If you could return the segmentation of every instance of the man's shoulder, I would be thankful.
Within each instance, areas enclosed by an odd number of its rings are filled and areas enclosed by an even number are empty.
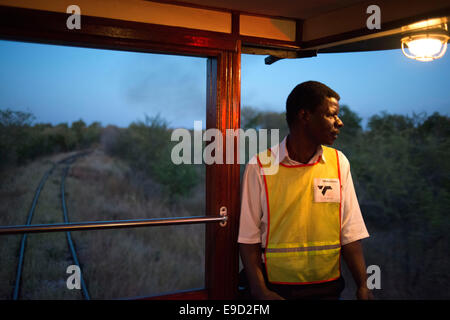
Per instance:
[[[335,152],[337,152],[338,156],[338,158],[341,168],[344,167],[349,167],[350,165],[350,163],[348,159],[344,153],[340,150],[339,149],[327,146],[322,146],[324,150],[327,149],[330,151]]]
[[[262,163],[266,163],[269,158],[272,160],[277,160],[280,153],[280,144],[278,144],[271,147],[261,151],[258,151],[254,156],[250,158],[248,164],[257,165],[261,164],[262,161]]]
[[[255,154],[255,155],[251,157],[247,164],[245,166],[245,171],[249,173],[259,173],[259,167],[260,169],[258,162],[258,154]]]
[[[348,159],[344,153],[340,150],[335,149],[337,150],[337,151],[340,163],[347,165],[351,164],[350,163]]]
[[[246,165],[246,167],[250,166],[254,166],[254,165],[258,166],[258,162],[260,154],[261,153],[256,153],[256,154],[252,156]]]

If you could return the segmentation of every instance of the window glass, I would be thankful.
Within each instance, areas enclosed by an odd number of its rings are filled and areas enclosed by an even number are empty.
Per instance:
[[[0,177],[0,225],[40,224],[64,223],[63,199],[68,222],[199,216],[205,216],[205,164],[175,163],[172,159],[172,149],[180,141],[172,139],[173,130],[182,129],[192,138],[195,120],[204,128],[206,111],[206,58],[201,58],[93,49],[4,41],[0,41]],[[81,268],[81,273],[91,298],[121,298],[152,295],[204,286],[204,225],[176,226],[70,232]],[[67,234],[63,233],[29,234],[26,241],[19,299],[83,299],[82,289],[70,289],[67,280],[76,273],[68,267],[76,263],[68,248]],[[10,299],[15,286],[21,235],[2,236],[0,243],[0,278],[5,285],[0,286],[0,299]]]

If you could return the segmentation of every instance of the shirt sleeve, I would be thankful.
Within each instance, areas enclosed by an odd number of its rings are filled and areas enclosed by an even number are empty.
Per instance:
[[[343,153],[339,152],[339,158],[340,162],[342,185],[342,193],[343,197],[342,202],[342,210],[341,243],[343,245],[365,238],[369,237],[369,234],[366,228],[359,205],[353,182],[350,167],[350,163]]]
[[[239,229],[238,242],[240,243],[253,244],[262,242],[261,241],[260,223],[261,225],[262,212],[260,196],[262,188],[261,179],[259,172],[259,168],[257,164],[248,163],[243,176],[242,187],[240,220]]]

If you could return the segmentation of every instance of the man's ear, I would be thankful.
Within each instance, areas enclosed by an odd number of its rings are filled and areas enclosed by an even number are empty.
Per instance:
[[[309,121],[310,117],[310,112],[304,109],[300,109],[297,114],[297,119],[298,119],[300,123],[302,123],[306,121]]]

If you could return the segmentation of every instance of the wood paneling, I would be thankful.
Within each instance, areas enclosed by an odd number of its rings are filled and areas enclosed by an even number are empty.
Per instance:
[[[229,35],[221,33],[165,26],[95,17],[83,16],[80,30],[69,30],[66,26],[68,14],[0,6],[0,38],[70,45],[123,50],[158,52],[171,52],[173,47],[177,52],[181,47],[183,52],[201,55],[204,53],[203,49],[236,50],[235,40]]]
[[[75,2],[71,0],[41,0],[37,1],[23,0],[0,0],[0,5],[10,6],[31,9],[64,13],[70,5],[75,4],[80,8],[82,16],[89,16],[107,18],[126,21],[130,21],[195,29],[218,32],[231,33],[231,15],[229,12],[200,8],[195,8],[191,6],[183,6],[160,2],[137,0],[78,0]]]
[[[240,34],[244,36],[250,36],[263,38],[274,39],[293,42],[296,38],[296,20],[279,19],[250,15],[246,15],[240,14]]]
[[[238,162],[234,160],[234,164],[215,164],[207,166],[206,173],[206,189],[208,190],[206,198],[206,212],[214,214],[218,214],[220,207],[227,206],[229,219],[226,227],[222,227],[217,224],[206,226],[206,286],[208,290],[210,299],[234,299],[237,293],[238,257],[237,237],[240,207],[240,179]],[[207,128],[218,128],[222,133],[225,147],[226,129],[238,129],[240,125],[240,48],[235,52],[223,52],[217,57],[209,58],[207,70]]]

